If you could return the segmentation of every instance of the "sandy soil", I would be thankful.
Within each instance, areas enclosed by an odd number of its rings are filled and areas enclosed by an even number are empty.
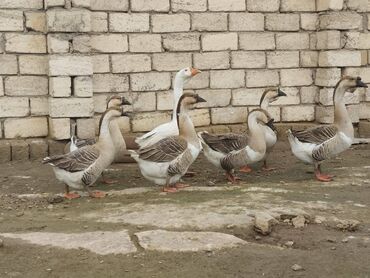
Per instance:
[[[35,162],[0,164],[0,233],[51,232],[71,233],[76,232],[111,231],[127,230],[139,252],[122,255],[99,255],[84,249],[68,250],[47,246],[32,245],[20,240],[3,238],[4,246],[0,248],[0,277],[30,277],[34,278],[51,277],[240,277],[370,277],[370,146],[364,145],[355,146],[338,158],[324,164],[325,171],[335,174],[335,181],[328,183],[320,183],[313,180],[312,167],[297,161],[291,154],[286,144],[281,143],[270,158],[271,166],[278,169],[267,173],[258,171],[258,165],[253,173],[240,175],[242,182],[231,190],[207,190],[211,188],[234,187],[226,182],[223,174],[214,168],[201,156],[191,168],[198,174],[193,178],[187,178],[186,182],[205,190],[180,192],[173,194],[163,194],[157,189],[137,194],[113,194],[103,199],[93,199],[86,197],[71,201],[61,199],[20,197],[20,194],[47,193],[51,195],[62,192],[63,186],[57,183],[50,167]],[[184,224],[191,220],[191,210],[195,219],[198,207],[204,211],[223,210],[233,217],[239,213],[245,213],[246,222],[251,211],[272,211],[278,207],[290,209],[301,209],[308,212],[309,223],[302,229],[294,228],[289,221],[280,221],[268,236],[262,236],[255,232],[251,225],[234,224],[205,227],[194,225],[172,227],[169,221],[166,230],[187,231],[215,231],[230,234],[254,244],[208,252],[161,252],[143,250],[134,234],[141,231],[162,228],[166,219],[160,224],[145,222],[144,214],[146,205],[153,207],[153,217],[162,217],[154,208],[161,205],[177,209],[184,208]],[[112,185],[97,184],[96,189],[116,192],[125,188],[143,187],[153,189],[153,185],[142,178],[135,164],[113,165],[107,176],[117,179],[119,183]],[[340,219],[359,220],[361,225],[353,231],[341,230],[336,226]],[[121,221],[104,221],[104,214],[116,209],[126,209]],[[138,220],[141,224],[127,218],[129,209],[142,206],[138,213]],[[294,272],[291,268],[295,264],[302,266],[303,270]],[[313,219],[320,215],[326,220],[319,224]],[[285,247],[286,241],[294,241],[293,247]],[[86,214],[93,214],[97,217],[87,218]]]

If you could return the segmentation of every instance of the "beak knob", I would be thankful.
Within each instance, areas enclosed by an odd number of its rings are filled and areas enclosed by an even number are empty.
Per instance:
[[[202,73],[201,72],[200,70],[195,68],[191,68],[191,75],[194,76],[198,74],[198,73]]]

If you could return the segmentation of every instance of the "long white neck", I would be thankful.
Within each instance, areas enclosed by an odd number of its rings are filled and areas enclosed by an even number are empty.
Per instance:
[[[267,109],[269,106],[269,99],[266,97],[265,97],[262,102],[260,106],[260,108],[265,109],[263,110],[267,110]]]
[[[183,93],[184,81],[180,76],[176,75],[174,83],[174,97],[173,114],[173,119],[176,119],[176,111],[178,103],[179,100]]]
[[[248,126],[250,134],[250,138],[249,145],[253,150],[260,152],[265,152],[266,150],[266,144],[262,127],[258,124],[257,119],[255,114],[252,114],[248,119]]]
[[[340,84],[336,87],[336,88],[334,92],[334,123],[338,126],[339,130],[343,132],[348,136],[349,136],[354,139],[354,131],[352,123],[345,105],[344,100],[344,95],[346,91],[346,88]]]
[[[180,113],[179,118],[178,116],[179,124],[179,135],[184,137],[188,142],[196,146],[199,145],[199,140],[196,133],[193,123],[188,113],[188,111],[187,107],[181,106]]]
[[[110,132],[110,123],[113,117],[114,116],[110,113],[112,112],[107,112],[103,117],[100,128],[99,138],[99,142],[113,141],[112,140]]]

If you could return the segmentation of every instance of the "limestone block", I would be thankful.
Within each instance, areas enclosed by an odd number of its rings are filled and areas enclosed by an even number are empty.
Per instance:
[[[368,102],[361,102],[359,105],[359,119],[365,119],[369,120],[370,118],[370,103]],[[359,127],[361,136],[363,136],[364,132],[364,126],[360,124],[360,126]],[[367,134],[370,136],[370,131],[368,128]],[[370,122],[366,123],[368,124],[367,127],[369,128]]]
[[[195,127],[204,126],[209,126],[211,121],[210,116],[209,110],[207,109],[196,109],[189,111],[189,115]]]
[[[318,52],[316,51],[302,51],[300,57],[300,63],[301,67],[317,67],[318,65]]]
[[[92,75],[93,71],[92,64],[92,60],[89,56],[67,55],[63,56],[55,55],[49,55],[49,74],[53,76],[64,75],[78,76],[83,75]]]
[[[317,102],[318,100],[319,92],[319,88],[315,86],[311,86],[309,87],[302,87],[300,90],[301,103],[304,104],[313,104]]]
[[[129,0],[111,0],[107,1],[97,0],[91,0],[91,1],[90,5],[92,10],[96,10],[113,11],[128,11],[129,4]]]
[[[370,12],[370,2],[367,0],[349,0],[346,2],[348,10],[349,9],[352,10],[359,12]]]
[[[270,68],[291,68],[298,67],[299,65],[299,51],[275,51],[273,52],[268,52],[267,55],[267,67]]]
[[[324,88],[320,90],[319,95],[319,103],[325,106],[333,105],[333,100],[334,88]],[[359,97],[359,96],[356,91],[355,93],[346,93],[344,96],[344,100],[345,104],[357,104],[360,102]]]
[[[68,36],[62,35],[52,35],[48,34],[47,38],[48,46],[48,52],[51,53],[68,53],[70,49],[70,45]]]
[[[203,12],[207,10],[207,0],[189,0],[185,1],[181,0],[171,0],[171,5],[172,11],[176,12],[183,11],[193,12],[198,11],[198,12],[201,11]]]
[[[51,96],[56,97],[67,97],[71,96],[71,78],[69,77],[50,77],[49,80],[49,91]]]
[[[69,139],[71,136],[70,119],[68,118],[49,118],[49,136],[53,139],[58,140]]]
[[[191,66],[192,62],[192,58],[190,53],[155,53],[157,54],[153,54],[153,70],[162,71],[177,71],[183,68]]]
[[[130,35],[129,38],[130,52],[160,52],[162,51],[161,40],[161,35],[157,34],[136,34],[134,35]]]
[[[316,70],[316,74],[315,85],[329,87],[335,86],[341,77],[341,70],[338,68],[324,68],[320,69],[320,68]]]
[[[30,103],[31,115],[36,116],[41,116],[48,115],[49,113],[49,108],[48,97],[31,97],[30,99]]]
[[[3,55],[0,55],[0,66],[1,64],[0,70],[0,74],[17,74],[18,70],[17,63],[17,59],[16,55],[5,54],[1,54]]]
[[[105,112],[105,111],[107,107],[107,100],[108,96],[104,94],[95,94],[93,95],[94,105],[94,112],[97,113],[101,113]]]
[[[134,0],[136,1],[131,1],[131,10],[134,11],[149,11],[164,12],[168,12],[170,8],[170,5],[169,0]]]
[[[91,117],[94,111],[93,102],[93,98],[50,98],[49,101],[50,116],[54,118],[77,117]]]
[[[316,120],[320,123],[328,124],[333,123],[334,119],[334,110],[333,106],[316,106]],[[359,122],[359,105],[348,105],[347,108],[350,117],[353,124],[354,123]]]
[[[78,138],[87,139],[96,137],[95,136],[95,122],[93,118],[82,118],[76,120],[77,126],[77,134]]]
[[[313,73],[311,69],[284,69],[280,71],[281,83],[282,86],[307,86],[312,85],[313,81]]]
[[[12,160],[13,161],[27,161],[29,158],[29,145],[23,140],[12,140],[11,142]]]
[[[194,63],[194,67],[200,69],[225,69],[229,68],[229,54],[226,52],[205,52],[201,53],[194,53],[193,56]]]
[[[214,89],[223,88],[235,88],[244,87],[245,85],[245,71],[243,70],[219,70],[217,71],[211,71],[210,78],[210,87]]]
[[[289,122],[310,121],[314,121],[315,119],[315,106],[313,105],[299,105],[295,106],[286,106],[282,107],[282,114],[281,114],[283,123],[284,122]]]
[[[259,106],[260,102],[260,99],[262,95],[265,90],[265,88],[254,88],[252,89],[242,88],[240,89],[236,89],[232,91],[232,105],[235,106],[250,106],[252,105]]]
[[[238,47],[238,37],[237,33],[216,33],[212,34],[203,34],[201,40],[202,38],[202,49],[205,51],[210,51],[231,50],[236,50]]]
[[[345,46],[346,48],[363,49],[369,49],[370,47],[370,35],[369,33],[349,32],[347,33],[346,34],[346,42]]]
[[[79,36],[74,36],[73,39],[72,43],[74,52],[85,53],[89,53],[91,50],[91,43],[90,36],[88,35],[77,35]]]
[[[276,34],[276,47],[277,49],[290,50],[294,50],[309,49],[309,34],[307,33],[283,33],[281,34]]]
[[[111,13],[109,17],[109,27],[111,32],[148,32],[149,30],[149,14],[147,13],[134,13],[130,14],[126,13]]]
[[[316,37],[317,39],[316,44],[316,48],[319,49],[339,49],[341,44],[341,38],[340,31],[332,30],[328,31],[321,31],[316,33]]]
[[[190,79],[184,86],[185,89],[196,89],[209,88],[210,84],[210,76],[209,72],[204,72],[203,70],[203,72]],[[174,79],[174,75],[172,79],[173,81]],[[173,88],[173,85],[172,86]]]
[[[301,29],[309,31],[312,31],[317,30],[319,23],[319,19],[318,14],[312,13],[304,13],[300,15],[301,19]]]
[[[28,115],[29,113],[29,99],[25,97],[0,97],[0,118],[13,117],[23,117]]]
[[[91,0],[72,0],[72,5],[73,7],[77,7],[90,8],[91,4]]]
[[[370,83],[370,68],[368,67],[363,67],[359,68],[346,68],[344,71],[343,75],[357,77],[357,76],[361,77],[363,82],[368,83]]]
[[[256,33],[250,32],[248,33],[243,33],[239,34],[239,39],[240,49],[245,50],[271,50],[275,49],[275,38],[273,33]]]
[[[46,75],[48,74],[48,56],[30,55],[20,55],[19,58],[19,69],[21,74]]]
[[[226,124],[241,123],[245,123],[247,119],[248,111],[247,107],[223,107],[221,108],[212,108],[211,111],[211,120],[212,124]]]
[[[66,145],[65,142],[60,142],[53,140],[48,140],[49,150],[49,154],[50,156],[60,154],[64,154],[64,150]]]
[[[17,9],[15,8],[24,9],[42,9],[43,7],[43,0],[16,0],[18,1],[10,0],[3,0],[1,1],[0,2],[0,8],[7,8],[11,9],[12,8]]]
[[[143,72],[150,71],[151,69],[151,59],[149,55],[145,54],[127,54],[123,55],[117,54],[111,56],[112,64],[112,72],[115,73],[137,72]]]
[[[230,104],[231,96],[231,90],[227,89],[219,89],[215,90],[209,89],[205,89],[207,90],[198,90],[195,92],[207,101],[203,103],[198,103],[197,106],[198,108],[215,107],[222,107],[227,106]]]
[[[246,4],[245,0],[208,0],[208,9],[211,11],[245,11],[246,9]]]
[[[300,12],[305,11],[315,11],[316,7],[316,0],[281,0],[281,11],[285,12],[300,11]]]
[[[274,70],[249,70],[251,71],[247,71],[246,78],[246,86],[249,87],[260,87],[273,86],[277,86],[279,83],[279,75],[278,71]]]
[[[200,45],[199,34],[185,33],[180,33],[176,34],[169,34],[163,35],[163,47],[168,51],[195,51],[200,49]]]
[[[230,13],[229,16],[229,30],[232,31],[264,31],[264,15],[260,13]]]
[[[106,73],[110,72],[110,68],[109,55],[101,54],[99,55],[92,55],[91,58],[92,58],[93,70],[94,73]],[[115,59],[114,57],[113,60]]]
[[[46,141],[41,139],[30,139],[32,140],[27,140],[27,142],[29,146],[29,156],[31,160],[38,160],[43,158],[47,156],[48,154],[48,145]]]
[[[107,32],[108,30],[108,14],[105,12],[91,12],[91,31],[94,32]]]
[[[361,59],[362,59],[360,51],[340,50],[329,50],[331,51],[326,51],[320,52],[319,57],[319,66],[324,67],[332,67],[339,66],[337,67],[357,66],[361,66],[362,62]]]
[[[266,65],[266,55],[264,52],[260,51],[236,51],[232,52],[231,60],[231,64],[232,68],[264,68]]]
[[[132,120],[132,127],[134,132],[143,132],[151,130],[157,126],[163,123],[169,122],[171,118],[169,113],[165,112],[147,112],[143,113],[135,113],[135,114]]]
[[[300,99],[299,92],[298,88],[294,87],[281,87],[282,91],[286,93],[287,95],[286,97],[282,97],[275,101],[270,105],[274,106],[278,106],[295,105],[300,104]]]
[[[0,96],[4,96],[4,85],[3,78],[0,78]]]
[[[18,10],[0,10],[0,31],[23,31],[23,15],[22,11]]]
[[[148,72],[150,73],[141,73],[131,74],[130,76],[130,80],[131,90],[136,91],[150,91],[163,90],[167,90],[170,88],[171,84],[171,75],[168,73]]]
[[[9,118],[4,121],[4,126],[5,138],[10,139],[18,138],[39,137],[43,137],[48,135],[48,126],[46,117],[34,117],[30,118]]]
[[[46,12],[47,16],[47,28],[48,32],[89,32],[91,29],[90,12],[85,9],[69,9],[71,10],[63,9],[50,9]]]
[[[128,51],[128,46],[127,35],[121,34],[103,34],[101,35],[92,35],[91,38],[91,47],[93,52],[115,53],[119,53]]]
[[[11,96],[26,96],[47,95],[48,93],[48,81],[47,77],[35,76],[10,76],[5,78],[5,94]]]
[[[94,74],[93,77],[93,91],[96,92],[121,92],[128,91],[129,87],[128,75],[116,74]]]
[[[265,1],[257,0],[247,0],[247,9],[248,11],[257,12],[275,12],[279,10],[280,4],[280,0],[263,0]]]
[[[45,8],[58,7],[64,7],[66,3],[66,1],[64,0],[44,0],[45,4]]]
[[[186,32],[190,30],[190,15],[186,14],[157,14],[151,16],[151,20],[152,30],[155,33],[178,32]]]
[[[317,11],[332,10],[342,10],[343,8],[343,4],[344,0],[317,0]]]
[[[79,97],[92,97],[93,95],[93,82],[91,77],[87,76],[81,76],[79,77],[75,77],[73,80],[73,84],[74,96]]]
[[[129,106],[128,106],[126,110],[131,111],[138,112],[151,111],[155,111],[156,109],[156,96],[155,92],[144,92],[146,93],[138,92],[140,93],[134,92],[130,92],[128,93],[124,93],[123,96],[133,105]]]
[[[192,23],[192,27],[191,25],[192,30],[199,31],[227,31],[228,25],[227,13],[210,13],[204,12],[206,13],[195,13],[191,15]]]
[[[340,30],[357,29],[362,29],[362,16],[357,13],[353,12],[331,12],[329,13],[320,15],[319,17],[320,21],[320,28],[323,29],[336,29]]]
[[[299,15],[297,14],[267,14],[266,17],[266,30],[277,31],[298,31],[300,26],[299,19]]]
[[[46,53],[46,37],[43,35],[30,34],[14,33],[6,33],[5,36],[5,50],[10,52],[23,53]]]

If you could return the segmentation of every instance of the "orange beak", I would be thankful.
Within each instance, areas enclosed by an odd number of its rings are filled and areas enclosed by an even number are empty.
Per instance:
[[[198,74],[199,73],[201,73],[201,71],[195,68],[191,68],[191,75],[194,76]]]

